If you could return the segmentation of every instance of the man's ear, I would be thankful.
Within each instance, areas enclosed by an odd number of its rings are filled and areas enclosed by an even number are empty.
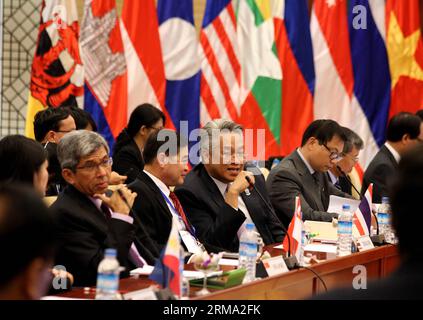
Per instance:
[[[46,134],[46,141],[54,143],[56,143],[56,132],[55,132],[51,130]]]
[[[148,135],[148,127],[144,125],[142,126],[141,127],[139,131],[140,134],[145,136]]]
[[[410,136],[409,134],[405,134],[403,135],[401,140],[402,144],[406,145],[411,139],[410,140]]]
[[[168,156],[165,153],[161,152],[157,154],[157,159],[160,166],[160,167],[164,167],[167,163],[168,165],[169,160]]]
[[[72,185],[74,184],[75,180],[75,173],[71,170],[67,168],[63,168],[65,169],[62,169],[62,175],[66,182]]]

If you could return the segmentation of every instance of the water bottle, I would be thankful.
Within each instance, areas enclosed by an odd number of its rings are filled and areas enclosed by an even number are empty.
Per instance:
[[[185,277],[183,272],[185,263],[185,258],[187,254],[181,244],[180,251],[180,300],[188,300],[189,298],[189,291],[190,287],[189,280]]]
[[[299,266],[303,266],[305,265],[304,256],[304,249],[308,242],[307,238],[306,231],[303,227],[301,233],[301,243],[299,256],[299,260],[298,262]]]
[[[117,253],[116,249],[106,249],[104,259],[100,263],[98,267],[97,281],[96,292],[95,300],[119,300],[122,298],[118,292],[119,282],[120,266],[118,261],[116,258]]]
[[[239,253],[239,268],[246,268],[246,274],[243,283],[247,283],[255,280],[256,270],[256,263],[258,248],[258,240],[257,235],[254,231],[255,227],[253,223],[247,223],[245,229],[242,233],[240,238]]]
[[[345,204],[342,208],[342,212],[338,218],[338,227],[337,256],[343,256],[351,254],[352,244],[352,214],[350,210],[350,206]]]
[[[391,211],[388,197],[382,197],[382,204],[379,206],[377,215],[379,227],[379,234],[383,234],[386,242],[391,243],[393,239],[392,231],[391,228],[390,223]]]

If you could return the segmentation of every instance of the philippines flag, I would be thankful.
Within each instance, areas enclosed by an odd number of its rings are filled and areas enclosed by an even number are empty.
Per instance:
[[[162,286],[163,289],[169,287],[174,294],[178,296],[180,295],[180,282],[181,278],[180,271],[180,251],[181,247],[178,229],[177,222],[174,218],[172,221],[172,226],[171,230],[166,247],[162,251],[160,257],[156,262],[155,266],[149,278]]]
[[[296,196],[295,201],[295,211],[291,221],[289,225],[288,230],[289,237],[285,236],[283,243],[283,247],[286,252],[290,249],[290,254],[296,256],[299,262],[300,257],[303,225],[300,198],[299,196]],[[288,242],[290,238],[290,243]]]
[[[370,184],[359,206],[354,214],[353,221],[360,235],[370,235],[371,219],[372,211],[371,213],[372,204],[373,184]]]
[[[194,24],[193,11],[193,4],[192,0],[159,0],[157,8],[161,46],[164,67],[166,80],[166,86],[165,105],[176,128],[180,130],[180,121],[187,121],[189,132],[185,131],[184,135],[188,136],[191,131],[198,128],[200,123],[200,108],[199,104],[200,98],[200,60],[198,54],[198,38]]]
[[[127,69],[124,50],[120,30],[115,1],[86,0],[84,7],[84,17],[82,22],[80,40],[81,55],[85,69],[85,93],[84,107],[93,117],[97,124],[99,133],[103,135],[112,149],[115,138],[126,125],[127,121]]]

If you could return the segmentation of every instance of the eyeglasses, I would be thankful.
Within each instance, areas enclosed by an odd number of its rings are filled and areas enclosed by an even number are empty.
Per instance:
[[[159,131],[163,129],[165,127],[161,126],[161,127],[148,126],[148,128],[153,129],[157,131]]]
[[[104,160],[99,163],[91,162],[89,162],[84,165],[75,168],[78,169],[84,169],[88,171],[95,171],[95,170],[100,168],[100,167],[108,169],[113,163],[113,159],[109,157],[110,158],[108,158]]]
[[[76,130],[77,129],[72,129],[70,130],[55,130],[55,132],[60,133],[69,133]]]
[[[332,160],[340,160],[344,157],[342,157],[342,153],[338,153],[337,151],[333,151],[329,149],[326,145],[326,144],[323,143],[322,145],[325,147],[330,154],[329,157]]]
[[[347,153],[348,154],[342,153],[341,156],[343,158],[347,157],[349,158],[355,163],[359,162],[359,158],[358,156],[354,157]]]

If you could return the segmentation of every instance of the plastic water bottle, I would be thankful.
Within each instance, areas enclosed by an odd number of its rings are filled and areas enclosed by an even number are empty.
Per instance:
[[[379,234],[383,234],[386,242],[391,243],[393,240],[393,236],[390,224],[391,212],[391,210],[388,197],[382,197],[382,204],[378,207],[378,211],[377,215],[379,227]]]
[[[185,258],[187,254],[181,244],[180,251],[180,300],[188,300],[189,298],[190,287],[189,280],[185,277],[183,272],[185,263]]]
[[[251,282],[255,280],[256,270],[256,263],[258,248],[258,240],[257,235],[254,231],[255,227],[253,223],[247,223],[245,229],[242,233],[240,238],[239,253],[239,268],[246,268],[246,274],[243,283]]]
[[[118,261],[116,258],[117,253],[116,249],[106,249],[104,259],[99,263],[98,269],[96,295],[95,299],[100,300],[121,300],[121,296],[118,292],[119,282],[120,266]]]
[[[339,256],[343,256],[351,254],[352,244],[352,214],[350,211],[350,205],[343,205],[342,209],[342,213],[338,216],[338,231],[337,254]]]
[[[301,244],[300,249],[299,260],[298,262],[299,266],[303,266],[305,265],[304,256],[304,249],[307,244],[308,240],[307,241],[306,231],[303,227],[302,229],[301,234]]]

